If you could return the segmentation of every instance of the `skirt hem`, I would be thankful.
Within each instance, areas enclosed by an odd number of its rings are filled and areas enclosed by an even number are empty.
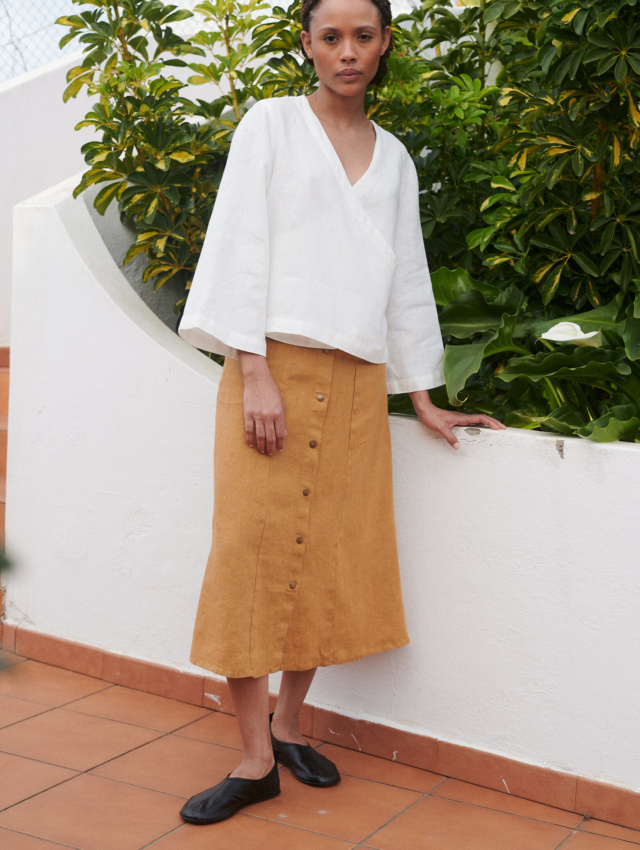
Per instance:
[[[378,648],[358,653],[345,658],[332,658],[331,660],[319,659],[307,663],[303,662],[286,668],[287,671],[302,671],[322,667],[334,666],[349,663],[376,654],[408,645],[411,641],[406,637],[400,641],[391,642]],[[195,653],[190,656],[191,663],[204,669],[211,673],[229,678],[256,678],[283,671],[283,667],[275,666],[255,672],[230,672],[216,665],[202,664],[196,659]]]

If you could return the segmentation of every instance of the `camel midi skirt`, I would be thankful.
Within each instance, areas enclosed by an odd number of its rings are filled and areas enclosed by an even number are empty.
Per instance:
[[[248,447],[244,434],[243,379],[238,359],[226,358],[217,401],[214,460],[214,508],[212,544],[198,605],[191,656],[192,663],[227,677],[256,677],[281,670],[302,670],[346,662],[408,643],[402,604],[393,507],[391,457],[384,364],[372,364],[341,351],[301,347],[267,339],[267,360],[284,402],[287,435],[284,450],[270,457]]]

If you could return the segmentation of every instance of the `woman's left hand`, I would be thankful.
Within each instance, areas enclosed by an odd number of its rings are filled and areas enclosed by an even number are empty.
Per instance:
[[[415,410],[422,424],[431,430],[443,436],[454,449],[459,449],[460,445],[454,433],[451,429],[455,426],[462,426],[478,424],[486,426],[494,430],[504,430],[506,426],[494,418],[484,414],[466,414],[438,408],[431,401],[427,390],[409,393]]]

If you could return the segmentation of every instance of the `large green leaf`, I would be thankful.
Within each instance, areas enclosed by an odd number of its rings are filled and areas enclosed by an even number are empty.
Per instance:
[[[576,431],[579,435],[596,442],[612,442],[618,440],[631,440],[636,437],[640,422],[637,409],[630,405],[614,406],[611,411]]]
[[[524,296],[514,285],[501,292],[489,303],[484,294],[478,291],[465,292],[443,308],[440,321],[441,331],[444,336],[454,336],[461,339],[467,338],[476,333],[482,333],[488,330],[497,330],[501,324],[505,313],[512,316],[517,314],[524,302]]]
[[[509,412],[505,418],[505,424],[510,427],[522,427],[530,430],[541,427],[569,436],[575,433],[577,429],[585,425],[586,417],[579,411],[567,403],[548,414],[540,414],[534,411],[520,409]]]
[[[631,374],[631,369],[625,358],[625,353],[621,348],[614,351],[608,349],[584,347],[578,347],[570,349],[559,349],[549,352],[541,352],[534,356],[513,358],[500,373],[499,378],[507,383],[521,377],[537,382],[547,378],[568,379],[588,384],[594,382],[618,381]]]
[[[461,268],[451,270],[443,267],[432,274],[431,278],[435,300],[438,306],[444,306],[466,292],[477,291],[484,293],[489,298],[498,296],[500,291],[490,285],[473,279],[467,271]]]
[[[622,293],[618,293],[610,302],[595,309],[555,319],[534,322],[531,327],[531,331],[535,336],[539,336],[561,321],[570,321],[578,324],[583,332],[612,328],[618,323],[620,311],[625,297]]]
[[[445,345],[444,370],[448,395],[450,403],[456,405],[464,402],[458,396],[464,387],[469,376],[476,373],[480,367],[484,356],[486,346],[498,336],[497,331],[487,331],[479,341],[463,345]]]
[[[623,327],[622,334],[625,346],[625,351],[628,358],[632,361],[640,360],[640,318],[635,317],[633,305],[629,305],[627,312],[627,317]]]

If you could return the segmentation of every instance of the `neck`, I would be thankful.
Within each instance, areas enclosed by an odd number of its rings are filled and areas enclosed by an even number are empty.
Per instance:
[[[365,91],[360,95],[345,97],[339,95],[320,83],[317,90],[309,96],[309,100],[318,116],[329,120],[333,123],[349,126],[360,123],[366,119],[364,107]]]

